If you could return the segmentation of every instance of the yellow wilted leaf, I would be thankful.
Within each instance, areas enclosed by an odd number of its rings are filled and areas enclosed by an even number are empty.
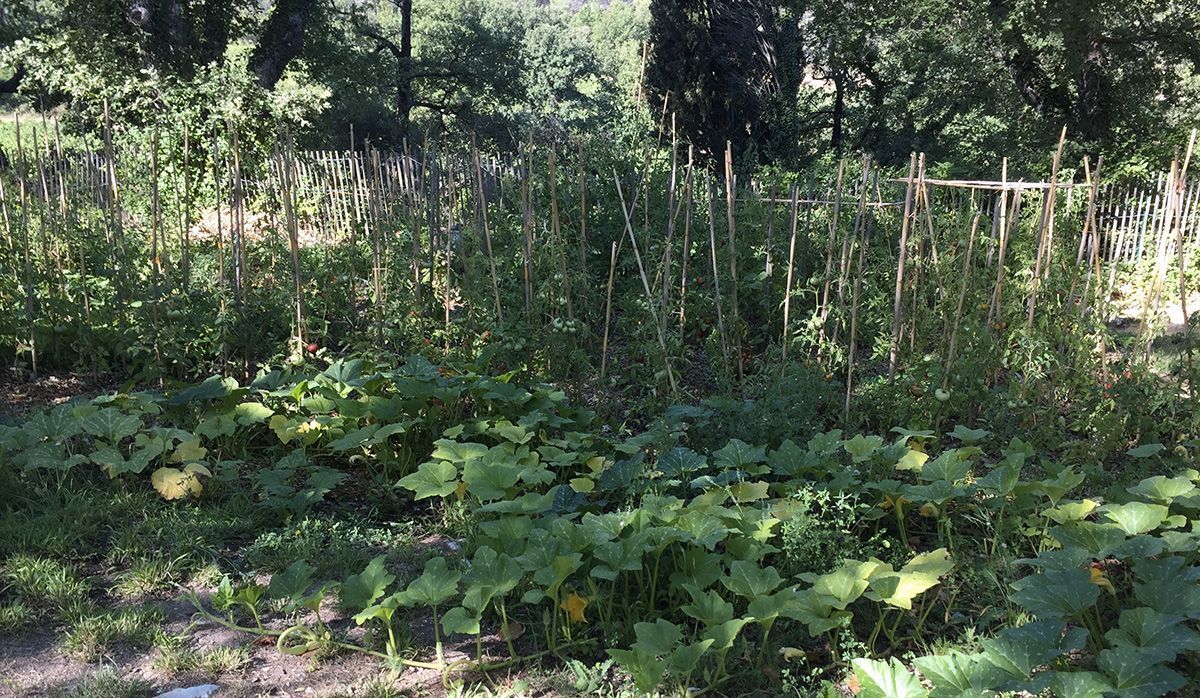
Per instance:
[[[192,494],[199,494],[202,489],[197,471],[182,471],[178,469],[169,467],[163,467],[156,470],[152,475],[152,484],[162,497],[167,500],[175,500],[184,498]]]
[[[186,474],[203,475],[211,477],[212,475],[211,471],[204,465],[200,463],[189,463],[184,467],[183,472]]]
[[[781,657],[784,661],[791,661],[795,659],[806,659],[806,653],[800,649],[792,647],[783,647],[778,650]]]
[[[170,462],[179,463],[203,459],[207,453],[207,449],[201,446],[198,437],[181,442],[175,450],[170,458]]]
[[[570,480],[570,485],[573,490],[578,493],[585,493],[593,491],[595,485],[594,481],[589,478],[575,478]]]
[[[597,456],[590,458],[586,461],[586,465],[593,474],[598,474],[603,469],[605,462],[604,456]]]
[[[565,610],[568,614],[569,619],[573,622],[586,622],[584,611],[589,603],[588,599],[573,592],[559,605],[561,609]]]

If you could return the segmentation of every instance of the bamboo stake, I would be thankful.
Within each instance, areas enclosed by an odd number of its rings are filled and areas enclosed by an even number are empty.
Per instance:
[[[870,167],[871,155],[864,155],[864,174],[859,196],[859,209],[856,215],[855,227],[853,233],[858,249],[857,271],[852,288],[851,315],[847,356],[846,386],[843,420],[848,426],[849,421],[856,351],[859,301],[864,270],[866,245],[867,241],[865,231],[869,225],[863,218],[870,215],[866,206],[866,174]]]
[[[498,276],[491,241],[488,217],[488,202],[484,190],[483,177],[479,155],[474,134],[472,134],[472,154],[475,168],[477,189],[477,193],[481,215],[483,239],[486,253],[488,258],[497,324],[503,324],[503,319],[500,296],[498,288]]]
[[[295,322],[296,356],[302,356],[305,346],[304,339],[302,286],[298,239],[298,226],[295,209],[293,182],[293,162],[292,153],[293,147],[290,133],[285,131],[283,135],[285,139],[285,151],[281,156],[277,143],[274,147],[275,154],[280,166],[282,197],[289,241],[294,300]]]
[[[242,313],[245,300],[246,266],[244,219],[244,205],[245,199],[244,182],[241,169],[240,146],[237,130],[230,121],[227,126],[227,132],[230,136],[230,141],[233,169],[233,197],[234,201],[233,222],[231,233],[234,260],[234,285],[235,295]]]
[[[190,134],[186,120],[183,126],[183,183],[184,195],[183,212],[181,268],[182,278],[182,291],[187,294],[190,287],[191,247],[190,229],[192,210],[190,171]]]
[[[783,302],[782,367],[786,372],[787,353],[790,342],[790,309],[794,275],[795,255],[795,247],[798,223],[799,187],[795,183],[792,187],[792,200],[790,210],[790,233],[788,249],[788,259]],[[809,181],[807,198],[811,199],[813,185],[812,178]],[[808,203],[806,207],[806,218],[811,216],[812,204]]]
[[[158,139],[158,132],[157,127],[153,131],[151,137],[151,155],[150,159],[151,167],[151,223],[150,258],[155,287],[157,287],[162,271],[162,260],[159,252],[161,217],[161,210],[159,186]]]
[[[223,290],[226,283],[225,270],[226,265],[223,232],[222,209],[224,205],[221,188],[222,175],[218,173],[219,161],[219,142],[216,125],[214,127],[212,137],[212,169],[216,206],[217,231],[216,238],[216,244],[218,260],[218,286]],[[222,293],[221,299],[222,309],[224,302],[224,297]]]
[[[608,354],[608,346],[611,318],[611,312],[615,267],[619,249],[618,241],[612,243],[606,295],[604,329],[602,343],[600,375],[601,380],[605,379]]]
[[[371,244],[372,264],[371,271],[375,313],[376,343],[382,348],[384,340],[384,307],[385,303],[383,290],[382,269],[383,265],[379,205],[379,199],[376,187],[368,186],[368,236]],[[379,176],[379,164],[378,151],[370,146],[366,154],[371,160],[372,167],[376,180]]]
[[[28,231],[28,206],[25,153],[22,145],[19,113],[14,113],[16,147],[18,156],[17,178],[18,182],[18,201],[21,211],[20,222],[25,282],[25,304],[27,328],[27,340],[30,353],[32,375],[36,378],[38,374],[38,358],[35,331],[37,308],[35,297],[34,275]]]
[[[741,329],[738,293],[739,278],[737,271],[737,255],[735,215],[735,180],[733,174],[731,144],[728,140],[725,155],[726,203],[729,244],[731,283],[732,320],[733,330],[733,347],[736,354],[738,371],[737,375],[739,383],[744,379],[744,359],[741,344]]]
[[[1165,278],[1167,258],[1166,241],[1168,237],[1167,230],[1174,215],[1175,196],[1178,182],[1182,174],[1179,162],[1178,148],[1176,148],[1170,171],[1162,189],[1161,204],[1155,215],[1161,219],[1161,223],[1155,223],[1150,233],[1155,249],[1155,259],[1154,270],[1143,297],[1143,313],[1138,332],[1138,341],[1145,339],[1143,360],[1148,361],[1153,336],[1150,325],[1157,316],[1159,295]]]
[[[156,364],[161,366],[161,354],[158,336],[159,332],[159,301],[161,294],[162,263],[159,254],[161,216],[160,207],[158,149],[158,130],[155,126],[151,136],[151,229],[150,250],[152,277],[151,325],[153,336],[153,348]],[[161,388],[163,381],[160,373],[159,382]]]
[[[444,329],[444,352],[448,355],[450,344],[450,320],[453,288],[452,283],[453,233],[455,226],[455,178],[453,160],[449,160],[447,168],[449,204],[447,208],[448,218],[445,233]]]
[[[1090,229],[1091,235],[1086,263],[1087,269],[1084,288],[1080,295],[1080,318],[1086,318],[1089,309],[1089,301],[1093,279],[1093,272],[1095,272],[1095,281],[1099,285],[1099,260],[1101,241],[1101,231],[1096,218],[1096,208],[1093,204],[1099,194],[1100,180],[1104,157],[1099,155],[1094,173],[1089,171],[1087,158],[1085,156],[1085,171],[1089,180],[1093,180],[1095,186],[1089,194],[1090,199],[1085,221],[1085,231]]]
[[[1068,303],[1073,304],[1075,300],[1075,291],[1077,286],[1079,267],[1084,260],[1083,256],[1086,247],[1090,254],[1091,246],[1089,242],[1093,236],[1098,236],[1098,231],[1094,227],[1097,198],[1099,191],[1099,172],[1094,178],[1090,170],[1089,159],[1085,156],[1084,165],[1086,181],[1090,185],[1084,218],[1084,224],[1082,229],[1076,263],[1072,271],[1072,281],[1067,296]],[[1091,280],[1090,256],[1088,260],[1085,287],[1079,302],[1079,313],[1082,318],[1085,303],[1084,298],[1086,297]]]
[[[964,257],[963,270],[960,283],[960,292],[954,316],[947,353],[947,359],[941,386],[943,390],[947,389],[955,356],[957,336],[970,278],[970,268],[974,243],[980,215],[977,211],[974,216],[970,229],[967,248]]]
[[[715,204],[716,193],[714,185],[710,182],[708,187],[709,199],[709,231],[710,253],[715,297],[715,301],[718,323],[718,332],[726,375],[732,375],[728,345],[726,341],[725,329],[722,306],[722,298],[720,289],[715,232],[715,219],[716,215]]]
[[[1028,302],[1026,332],[1027,334],[1031,332],[1036,308],[1039,286],[1042,270],[1042,262],[1044,254],[1049,259],[1044,250],[1048,245],[1052,235],[1057,180],[1061,158],[1065,142],[1066,130],[1065,125],[1061,132],[1058,145],[1053,158],[1050,182],[1043,205],[1042,216],[1039,225],[1037,251],[1035,259],[1034,273],[1031,282],[1031,288]]]
[[[1187,251],[1185,245],[1184,230],[1185,218],[1181,218],[1176,224],[1177,236],[1181,312],[1183,327],[1188,341],[1185,341],[1188,384],[1188,391],[1196,398],[1191,378],[1194,374],[1193,349],[1191,339],[1191,325],[1189,320],[1188,293],[1186,280],[1187,258]],[[1197,135],[1197,130],[1193,129],[1191,133],[1180,178],[1179,189],[1182,195],[1186,196],[1186,177]]]
[[[568,320],[573,322],[574,314],[568,273],[565,258],[565,244],[562,238],[559,216],[557,181],[556,154],[556,148],[551,147],[549,154],[550,200],[551,208],[551,232],[558,254],[559,272],[561,276],[561,286],[564,296]]]
[[[532,315],[534,298],[533,293],[532,212],[531,195],[529,183],[529,174],[531,167],[526,165],[526,156],[532,157],[523,146],[520,154],[521,164],[521,197],[523,245],[522,252],[525,311],[527,318]]]
[[[852,248],[859,234],[859,227],[862,223],[867,201],[867,187],[870,170],[871,160],[870,155],[863,155],[862,174],[857,188],[858,192],[856,211],[851,233],[843,238],[839,262],[839,268],[837,294],[839,318],[845,317],[845,291],[852,261]],[[835,323],[832,335],[832,342],[837,343],[839,336],[839,331],[846,321],[842,319],[840,323]]]
[[[892,338],[889,352],[888,375],[889,383],[894,383],[902,328],[902,298],[909,229],[913,206],[914,178],[916,168],[917,154],[913,151],[910,155],[910,167],[906,187],[898,253],[897,269],[893,303]],[[789,275],[791,263],[789,260]]]
[[[679,332],[682,341],[685,334],[687,278],[689,262],[691,255],[691,232],[693,217],[693,165],[694,147],[689,143],[688,150],[688,164],[686,172],[684,188],[685,206],[685,218],[681,257],[680,291],[679,304]]]
[[[817,309],[817,314],[819,321],[817,352],[818,363],[823,365],[822,359],[823,347],[826,336],[826,325],[829,312],[830,295],[833,266],[833,251],[839,237],[839,224],[842,195],[845,160],[839,159],[833,208],[829,225],[829,235],[826,247],[826,261],[822,293]]]
[[[409,190],[408,203],[410,212],[409,221],[409,228],[412,240],[412,254],[411,265],[412,269],[415,312],[419,312],[422,306],[422,294],[420,274],[421,244],[421,237],[418,222],[420,199],[420,192],[423,188],[423,182],[418,181],[418,172],[411,154],[407,137],[403,141],[405,167],[408,173],[408,180]]]
[[[58,162],[57,177],[59,196],[60,215],[63,222],[64,241],[66,258],[70,259],[70,243],[65,238],[69,231],[76,230],[74,215],[67,186],[65,158],[58,120],[55,119],[55,151]],[[86,263],[83,256],[83,252],[86,245],[86,236],[84,228],[78,228],[79,237],[80,265],[79,270],[81,291],[84,309],[84,317],[90,325],[90,301]],[[81,334],[84,323],[80,322]]]
[[[669,299],[671,284],[671,251],[678,210],[675,206],[678,156],[675,126],[675,114],[672,113],[671,171],[668,186],[666,206],[667,224],[667,233],[663,248],[662,260],[660,313],[662,317],[661,323],[665,326],[669,313]]]
[[[999,244],[996,281],[991,295],[986,322],[991,325],[997,312],[1000,299],[1000,289],[1004,273],[1005,256],[1009,233],[1008,205],[1007,200],[1007,189],[1002,189],[999,195]],[[1004,157],[1002,161],[1002,181],[1007,185],[1008,158]]]
[[[579,160],[578,169],[579,203],[580,208],[578,245],[582,275],[586,283],[589,278],[587,267],[587,206],[584,149],[583,142],[581,139],[578,145],[578,156]]]
[[[656,332],[672,394],[677,395],[678,391],[674,374],[670,361],[663,328],[657,313],[653,311],[653,297],[638,248],[630,216],[632,211],[627,208],[620,181],[614,168],[613,177],[618,193],[625,222],[625,228],[631,242],[647,302],[651,310],[651,314],[656,327]],[[636,197],[632,202],[636,208]]]

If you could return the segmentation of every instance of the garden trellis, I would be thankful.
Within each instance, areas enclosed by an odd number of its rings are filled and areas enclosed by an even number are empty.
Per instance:
[[[442,352],[465,351],[474,337],[522,324],[527,329],[583,328],[569,338],[601,375],[614,363],[617,339],[653,344],[662,387],[676,393],[690,357],[712,343],[724,380],[740,381],[753,354],[804,357],[845,380],[847,396],[861,371],[896,374],[932,352],[943,367],[938,382],[944,389],[970,342],[960,328],[967,322],[995,342],[1063,349],[1051,326],[1068,321],[1088,338],[1075,365],[1104,379],[1113,321],[1122,303],[1136,295],[1142,356],[1164,329],[1160,310],[1169,304],[1189,332],[1189,281],[1200,247],[1200,180],[1189,176],[1191,142],[1164,173],[1147,179],[1103,181],[1103,162],[1055,163],[1051,181],[1022,181],[1003,168],[998,181],[935,179],[921,153],[900,173],[867,159],[842,161],[834,171],[738,180],[729,151],[715,172],[703,168],[676,138],[628,164],[610,162],[579,145],[528,144],[515,154],[483,153],[476,147],[421,141],[385,153],[366,144],[352,150],[298,150],[287,133],[251,151],[230,124],[205,134],[160,128],[149,138],[119,136],[111,124],[97,143],[78,139],[65,148],[56,123],[23,121],[19,148],[0,180],[7,283],[0,289],[0,338],[11,360],[34,371],[49,365],[102,369],[84,347],[103,338],[119,361],[157,362],[176,312],[198,293],[213,298],[211,321],[239,327],[267,322],[247,308],[268,293],[288,295],[290,355],[303,355],[306,343],[342,327],[343,341],[363,340],[380,349],[400,348],[395,335],[401,316],[426,319],[419,332],[439,334]],[[233,331],[210,366],[218,372],[243,373],[269,356]],[[536,360],[552,363],[560,358],[550,351]]]

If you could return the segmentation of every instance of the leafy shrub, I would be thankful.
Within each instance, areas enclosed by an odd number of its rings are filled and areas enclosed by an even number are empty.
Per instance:
[[[863,515],[873,507],[857,492],[835,492],[802,485],[789,499],[788,518],[779,527],[780,568],[788,577],[804,573],[824,574],[837,567],[847,559],[892,558],[891,543],[878,533],[872,534],[863,531]]]

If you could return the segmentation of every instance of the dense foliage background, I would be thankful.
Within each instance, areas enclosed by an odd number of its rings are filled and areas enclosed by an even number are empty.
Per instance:
[[[1134,169],[1165,160],[1181,134],[1200,123],[1200,10],[1193,3],[1158,0],[1060,3],[926,0],[915,2],[636,0],[632,2],[499,0],[104,0],[16,1],[0,12],[0,91],[37,107],[65,109],[82,128],[96,127],[103,100],[109,100],[120,122],[164,120],[286,122],[310,145],[348,144],[351,136],[391,147],[427,135],[474,135],[506,151],[529,139],[560,140],[578,132],[621,147],[675,114],[679,130],[705,155],[720,151],[729,139],[742,166],[757,162],[797,166],[826,155],[868,150],[882,163],[902,164],[912,149],[929,153],[930,161],[951,161],[964,174],[995,174],[1006,155],[1016,165],[1037,162],[1065,125],[1074,151],[1099,152]]]

